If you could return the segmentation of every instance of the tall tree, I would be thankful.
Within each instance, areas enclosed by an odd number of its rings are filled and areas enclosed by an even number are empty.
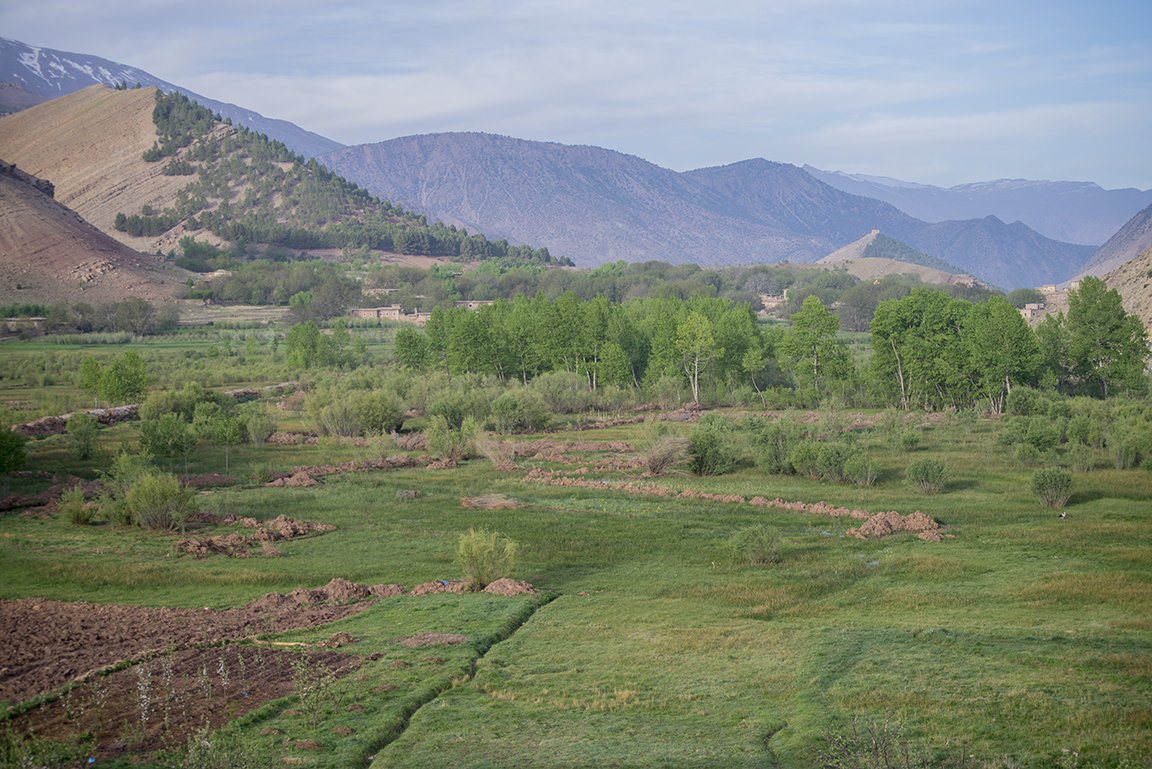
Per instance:
[[[712,322],[700,312],[691,312],[685,320],[677,327],[676,348],[681,358],[681,363],[691,385],[694,402],[699,402],[699,386],[701,373],[707,368],[721,351],[716,344]]]
[[[822,380],[844,378],[850,370],[850,360],[847,349],[836,341],[835,336],[839,328],[839,319],[827,309],[817,296],[813,294],[805,298],[800,311],[791,316],[791,330],[783,339],[780,346],[781,352],[792,361],[794,374],[799,382],[818,390]]]
[[[1147,332],[1139,318],[1124,311],[1119,293],[1115,289],[1109,290],[1103,280],[1091,276],[1083,278],[1077,291],[1069,291],[1069,310],[1067,318],[1069,337],[1069,353],[1075,373],[1088,385],[1098,390],[1101,397],[1107,397],[1114,383],[1123,383],[1133,386],[1138,384],[1150,353]]]
[[[1007,396],[1015,384],[1022,384],[1035,378],[1041,362],[1040,349],[1034,333],[1018,310],[1004,298],[997,296],[983,304],[973,305],[963,323],[963,337],[968,347],[969,363],[981,395],[988,398],[993,413],[1002,413]]]

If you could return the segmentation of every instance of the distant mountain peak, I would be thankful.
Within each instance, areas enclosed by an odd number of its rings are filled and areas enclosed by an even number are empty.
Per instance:
[[[1033,180],[1003,178],[994,180],[961,184],[948,188],[903,181],[891,178],[822,170],[806,165],[803,169],[823,182],[843,191],[888,202],[908,215],[930,222],[940,222],[981,218],[993,213],[1004,222],[1019,221],[1047,238],[1076,244],[1097,246],[1107,240],[1134,214],[1152,202],[1152,190],[1144,191],[1133,189],[1105,190],[1094,182]]]
[[[224,117],[229,117],[235,122],[279,141],[307,158],[345,146],[286,121],[265,117],[251,110],[205,97],[180,86],[160,79],[143,70],[96,56],[55,50],[0,37],[0,80],[15,83],[30,93],[54,99],[96,84],[114,87],[122,83],[131,88],[138,84],[145,87],[154,86],[166,93],[178,91]]]

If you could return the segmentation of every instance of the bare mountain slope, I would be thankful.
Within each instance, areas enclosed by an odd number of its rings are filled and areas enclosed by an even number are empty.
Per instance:
[[[518,243],[544,244],[553,252],[572,255],[585,267],[616,260],[639,261],[657,259],[715,264],[735,264],[781,260],[812,261],[830,250],[831,242],[821,237],[810,237],[751,218],[730,200],[699,185],[683,175],[629,155],[596,147],[537,142],[480,133],[456,133],[413,136],[338,150],[317,158],[329,168],[377,194],[445,222]]]
[[[1052,241],[1019,224],[1006,225],[994,218],[931,225],[906,215],[888,203],[841,192],[795,166],[756,159],[724,166],[677,173],[635,157],[599,148],[536,142],[479,133],[453,133],[415,136],[343,149],[318,157],[325,165],[376,194],[442,221],[511,240],[544,245],[586,267],[617,259],[726,264],[743,264],[782,261],[811,262],[878,229],[927,254],[938,257],[992,284],[1005,287],[1032,286],[1065,279],[1092,254],[1093,248]]]
[[[96,85],[0,119],[0,156],[38,177],[50,180],[56,187],[56,200],[72,209],[100,229],[135,250],[151,252],[168,245],[153,238],[134,238],[112,228],[116,212],[133,212],[148,204],[159,210],[172,203],[178,190],[188,183],[187,177],[162,175],[160,163],[144,163],[140,156],[156,142],[156,127],[151,119],[157,88],[118,90]]]
[[[1099,277],[1119,268],[1140,255],[1152,245],[1152,204],[1134,216],[1099,249],[1080,269],[1076,277],[1091,275]]]
[[[57,301],[99,303],[117,301],[136,296],[152,301],[176,296],[189,273],[162,265],[155,260],[137,253],[98,230],[73,211],[62,205],[6,165],[0,167],[0,303],[52,303]]]

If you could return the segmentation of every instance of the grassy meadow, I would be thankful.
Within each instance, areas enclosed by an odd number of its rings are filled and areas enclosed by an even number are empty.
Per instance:
[[[923,422],[921,441],[911,452],[880,431],[860,430],[857,441],[878,470],[871,488],[766,474],[746,460],[725,476],[695,477],[682,467],[657,479],[640,478],[640,470],[597,470],[600,453],[579,453],[579,463],[524,459],[509,473],[478,456],[442,470],[408,469],[329,476],[314,488],[270,488],[249,481],[199,494],[201,510],[271,519],[280,514],[336,526],[335,532],[282,543],[283,557],[195,558],[173,552],[176,536],[5,513],[0,519],[0,598],[219,608],[242,605],[272,591],[320,587],[336,576],[366,584],[417,584],[462,576],[453,559],[458,538],[471,527],[494,529],[521,546],[514,577],[534,584],[537,596],[442,595],[390,598],[335,625],[287,634],[280,640],[314,642],[342,629],[363,640],[351,653],[383,655],[364,666],[363,712],[321,716],[319,726],[283,714],[291,700],[262,708],[230,727],[237,738],[259,743],[266,727],[325,746],[314,753],[284,752],[291,763],[319,767],[815,767],[819,766],[1150,767],[1152,761],[1152,475],[1146,465],[1120,472],[1103,456],[1076,478],[1064,517],[1038,504],[1028,489],[1032,472],[996,443],[998,420]],[[843,536],[858,521],[707,499],[632,494],[619,488],[622,480],[707,492],[929,515],[943,526],[943,542],[927,542],[905,532],[872,541]],[[329,439],[317,445],[232,448],[230,475],[371,457],[376,450]],[[75,461],[61,436],[29,442],[25,469],[96,477],[117,447],[135,445],[138,423],[101,430],[102,459]],[[733,533],[763,523],[779,533],[779,559],[762,567],[739,561],[728,544]],[[952,476],[943,494],[924,496],[905,482],[904,467],[918,458],[944,458]],[[834,756],[837,744],[851,753],[854,730],[911,751],[908,762]],[[641,441],[644,424],[512,438],[516,440]],[[458,647],[406,650],[389,639],[423,631],[467,633],[473,641]],[[224,472],[223,450],[204,444],[189,457],[189,473]],[[546,485],[525,478],[532,468],[562,471],[600,484],[576,487]],[[519,507],[488,510],[461,507],[461,498],[502,493]],[[50,478],[13,477],[12,492],[42,491]],[[3,392],[5,401],[36,398],[31,386]],[[0,351],[4,365],[30,365],[9,348]],[[340,723],[356,733],[337,740],[330,729]],[[432,652],[444,665],[419,664]]]

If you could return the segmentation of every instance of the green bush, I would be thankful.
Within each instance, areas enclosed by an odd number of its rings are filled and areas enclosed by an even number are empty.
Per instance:
[[[1133,436],[1124,436],[1117,439],[1108,441],[1108,451],[1114,466],[1118,470],[1126,470],[1137,466],[1141,460],[1141,442]]]
[[[913,451],[921,442],[922,436],[920,430],[916,428],[910,428],[902,433],[900,439],[901,447],[906,451]]]
[[[795,470],[791,461],[791,455],[796,445],[802,439],[800,427],[790,420],[782,419],[766,426],[756,436],[756,465],[769,474],[793,474]]]
[[[1032,467],[1037,465],[1041,462],[1042,454],[1035,446],[1029,443],[1019,443],[1014,450],[1014,456],[1016,460],[1026,467]]]
[[[1005,404],[1005,411],[1009,414],[1023,416],[1046,415],[1048,407],[1048,403],[1040,392],[1029,387],[1017,386],[1007,396]]]
[[[457,548],[456,562],[474,590],[481,590],[496,580],[512,576],[519,547],[516,542],[503,538],[498,534],[480,527],[479,531],[471,528],[468,533],[460,536]]]
[[[931,494],[937,494],[943,491],[949,478],[949,472],[946,464],[943,459],[923,458],[910,463],[906,471],[906,478],[920,493]]]
[[[98,437],[99,423],[95,417],[86,413],[75,413],[68,420],[66,428],[66,435],[69,448],[74,457],[81,460],[91,459],[98,454]]]
[[[844,463],[844,475],[848,481],[863,487],[871,487],[875,482],[878,476],[875,466],[861,453],[856,453]]]
[[[63,492],[58,505],[61,516],[72,525],[79,526],[89,525],[94,517],[96,505],[87,503],[81,486],[75,485]]]
[[[845,483],[850,479],[846,472],[846,465],[851,459],[859,454],[859,449],[841,441],[821,444],[817,457],[816,468],[820,475],[828,481],[835,483]]]
[[[817,467],[820,445],[815,441],[808,438],[797,443],[793,449],[789,460],[796,473],[815,479],[820,478],[820,473]]]
[[[1067,453],[1067,457],[1074,471],[1078,473],[1088,472],[1091,468],[1093,459],[1092,450],[1087,446],[1083,444],[1075,444]]]
[[[1043,507],[1062,508],[1066,503],[1071,493],[1073,479],[1071,474],[1063,470],[1050,468],[1039,470],[1033,474],[1031,481],[1031,491]]]
[[[473,441],[479,432],[478,425],[472,417],[465,417],[463,423],[459,429],[452,429],[448,421],[443,415],[438,414],[431,417],[424,433],[426,448],[433,454],[449,460],[459,460],[473,451]]]
[[[491,412],[491,421],[496,431],[502,434],[509,434],[516,428],[523,418],[523,410],[519,401],[514,395],[506,392],[497,397],[492,403]]]
[[[729,540],[729,544],[734,562],[758,566],[769,565],[778,561],[780,556],[780,538],[775,529],[763,524],[758,524],[735,532]]]
[[[706,424],[696,426],[690,433],[689,438],[691,444],[688,450],[690,460],[689,464],[693,473],[699,476],[715,476],[730,472],[735,464],[736,456],[729,440],[729,433],[721,427]]]
[[[184,487],[177,478],[169,474],[154,473],[142,476],[133,483],[123,500],[134,522],[144,528],[152,530],[175,530],[178,526],[182,528],[188,514],[195,509],[195,491]]]

